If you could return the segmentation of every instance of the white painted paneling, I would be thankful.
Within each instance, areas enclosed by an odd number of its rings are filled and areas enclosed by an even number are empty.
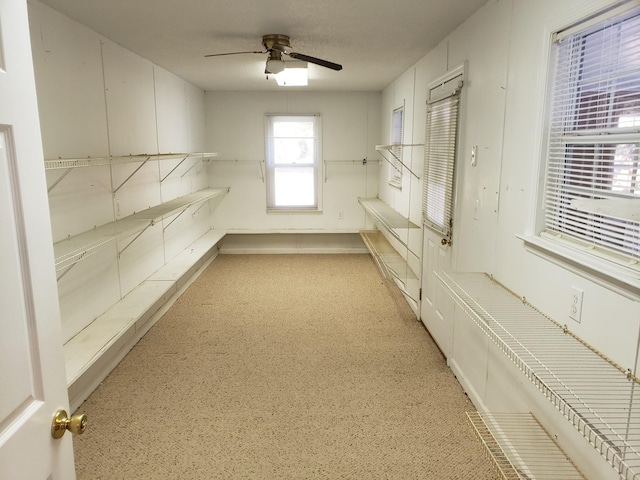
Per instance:
[[[364,227],[364,212],[357,202],[357,197],[376,193],[372,185],[377,183],[378,166],[375,162],[362,165],[361,159],[369,156],[378,140],[372,137],[379,123],[378,94],[358,92],[348,93],[286,93],[206,92],[206,104],[208,144],[207,149],[221,152],[219,160],[211,163],[209,185],[214,186],[230,186],[231,190],[221,207],[214,212],[214,225],[223,229],[261,231],[306,230],[349,231],[354,232]],[[324,200],[322,213],[306,214],[266,214],[266,189],[259,162],[265,159],[264,117],[266,113],[318,113],[322,116],[323,136],[323,158],[329,161],[358,160],[347,164],[329,164],[321,179]],[[375,182],[370,182],[373,175]]]
[[[115,165],[112,166],[112,173],[114,189],[120,188],[114,195],[114,204],[116,219],[120,219],[139,211],[152,207],[161,203],[159,183],[159,161],[149,161],[143,165],[143,162],[138,162]]]
[[[108,121],[110,151],[111,155],[120,155],[158,153],[154,91],[153,65],[135,54],[107,40],[102,40],[102,50]]]
[[[158,152],[158,145],[166,152],[202,151],[204,127],[204,92],[71,20],[37,3],[30,4],[34,56],[45,153],[50,157],[94,157]],[[60,240],[208,186],[207,164],[200,160],[188,159],[161,184],[160,180],[178,164],[179,160],[150,161],[134,173],[142,162],[73,169],[49,194],[54,240]],[[163,232],[170,219],[148,229],[118,256],[135,236],[123,238],[79,262],[58,281],[64,340],[66,342],[163,265],[166,259],[172,259],[210,228],[210,205],[205,205],[201,210],[190,209]],[[46,181],[51,186],[65,170],[49,170]]]
[[[157,119],[157,128],[158,150],[161,153],[188,152],[189,147],[187,107],[186,98],[185,83],[182,79],[159,67],[154,66],[153,70],[155,90],[155,104]]]
[[[109,166],[99,166],[73,169],[49,194],[49,204],[54,243],[70,236],[78,234],[109,222],[113,220],[113,206],[111,190],[111,176]],[[47,185],[52,185],[66,170],[47,170]]]
[[[160,223],[150,227],[139,237],[134,240],[135,235],[123,238],[118,240],[118,251],[122,252],[128,244],[129,245],[119,257],[120,273],[120,284],[121,296],[124,297],[147,278],[164,265],[163,240],[163,225]]]
[[[116,257],[116,243],[112,242],[109,247],[79,262],[58,281],[58,291],[62,321],[63,344],[65,343],[120,299],[118,268]]]
[[[92,156],[104,156],[108,154],[108,140],[106,126],[105,100],[99,37],[93,32],[76,22],[37,2],[29,2],[30,29],[43,145],[45,158],[70,158]]]
[[[503,27],[511,22],[511,2],[493,2],[467,21],[464,29],[459,29],[451,35],[448,42],[450,66],[466,63],[466,78],[461,101],[460,136],[457,164],[456,205],[454,220],[454,256],[456,260],[456,269],[460,271],[492,271],[498,213],[498,189],[501,168],[508,52],[509,46],[509,29]],[[471,166],[471,149],[477,147],[477,166]]]
[[[185,83],[185,89],[188,119],[187,132],[190,152],[202,152],[205,148],[205,96],[204,91],[188,83]]]
[[[165,262],[169,262],[193,243],[210,229],[210,206],[206,203],[204,204],[198,204],[191,207],[169,224],[176,217],[172,217],[164,221],[163,225],[165,229],[164,238]],[[211,203],[216,202],[213,199]],[[223,196],[222,201],[225,201]]]

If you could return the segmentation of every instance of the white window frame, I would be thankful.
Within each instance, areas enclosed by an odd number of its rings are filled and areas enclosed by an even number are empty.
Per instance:
[[[391,151],[393,159],[389,166],[389,176],[388,183],[395,188],[401,189],[402,187],[403,150],[404,136],[404,116],[405,110],[404,105],[393,110],[392,114],[391,129]]]
[[[600,186],[592,198],[572,198],[569,190],[575,190],[576,179],[575,168],[571,169],[571,161],[575,162],[575,155],[569,152],[578,145],[583,150],[582,163],[585,158],[593,158],[593,168],[603,160],[596,160],[596,150],[617,145],[634,144],[640,149],[640,128],[624,129],[612,124],[581,130],[576,120],[587,114],[578,108],[579,101],[585,102],[586,95],[577,88],[580,84],[570,71],[567,78],[575,80],[555,84],[556,76],[560,76],[561,67],[568,64],[566,58],[560,60],[561,48],[566,48],[568,42],[585,42],[588,35],[599,31],[606,25],[614,26],[638,9],[638,2],[629,2],[562,29],[553,35],[549,71],[548,101],[544,136],[545,140],[540,176],[543,187],[538,194],[538,207],[536,215],[536,228],[533,236],[521,236],[529,250],[573,272],[626,296],[636,299],[640,296],[640,256],[635,257],[613,247],[601,244],[602,234],[595,230],[594,241],[572,236],[572,232],[557,227],[558,208],[568,210],[563,214],[569,221],[572,215],[578,215],[597,226],[596,215],[604,222],[610,221],[606,213],[607,199],[617,196],[607,191],[613,191],[613,182],[610,189]],[[628,203],[614,215],[636,215],[640,200],[618,197]],[[556,92],[574,92],[566,96],[564,116],[558,114],[558,110],[554,108]],[[601,117],[605,120],[615,120],[615,114]],[[559,199],[567,199],[563,207],[557,207]],[[575,55],[576,63],[581,66],[581,56]],[[614,102],[616,93],[622,90],[618,88],[611,93]],[[609,153],[603,157],[606,162],[614,155]],[[599,179],[598,174],[592,173],[594,181]]]
[[[443,236],[447,244],[452,244],[455,188],[455,169],[460,133],[461,96],[465,70],[463,64],[429,85],[426,118],[424,175],[423,179],[423,224],[427,227]]]
[[[267,209],[267,213],[321,213],[322,198],[321,179],[322,162],[321,141],[321,118],[319,114],[266,114],[265,119],[265,142]],[[312,138],[314,149],[313,164],[299,164],[295,162],[284,164],[275,162],[275,146],[273,128],[274,122],[281,121],[292,121],[296,119],[314,120],[314,137],[300,137],[305,139]],[[300,168],[304,169],[312,168],[313,172],[314,200],[312,205],[276,205],[276,170],[279,168],[295,169]]]

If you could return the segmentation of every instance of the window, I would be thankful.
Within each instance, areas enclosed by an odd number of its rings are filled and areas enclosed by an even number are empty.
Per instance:
[[[404,107],[401,107],[394,110],[392,116],[392,139],[391,137],[392,145],[391,150],[393,161],[389,167],[389,183],[396,187],[401,188],[402,184],[402,161],[403,149],[402,145],[403,141]]]
[[[458,118],[462,75],[457,71],[447,76],[448,80],[441,82],[437,82],[437,86],[430,89],[427,105],[423,204],[423,222],[426,226],[447,237],[447,242],[451,242],[453,223],[453,205],[455,162],[458,132]]]
[[[552,73],[552,102],[550,112],[544,202],[544,220],[543,237],[569,242],[607,259],[628,263],[640,260],[640,8],[628,5],[555,35],[554,48],[555,63]]]
[[[320,156],[319,147],[320,117],[316,115],[267,115],[266,120],[267,210],[319,210],[319,182]]]

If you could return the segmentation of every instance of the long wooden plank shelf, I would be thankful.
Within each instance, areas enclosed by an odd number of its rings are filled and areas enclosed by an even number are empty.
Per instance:
[[[224,196],[230,188],[209,188],[187,195],[178,198],[136,213],[122,219],[111,222],[55,243],[54,250],[56,269],[59,272],[70,268],[78,262],[98,252],[117,239],[142,232],[147,228],[160,221],[173,215],[183,212],[192,205],[205,202],[214,198]]]
[[[611,361],[571,333],[566,326],[553,321],[484,273],[455,273],[436,275],[445,289],[468,316],[499,348],[607,461],[624,480],[640,478],[640,383],[636,377]]]

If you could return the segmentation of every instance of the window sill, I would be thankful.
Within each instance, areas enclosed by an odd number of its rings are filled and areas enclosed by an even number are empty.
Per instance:
[[[636,301],[640,300],[640,265],[636,264],[623,265],[597,256],[584,249],[567,242],[556,241],[538,236],[516,235],[524,242],[526,250],[533,254],[538,256],[619,294]]]
[[[294,208],[290,209],[280,208],[274,209],[267,209],[266,214],[283,214],[287,215],[292,214],[315,215],[319,215],[323,213],[322,210],[312,209],[298,209]]]

